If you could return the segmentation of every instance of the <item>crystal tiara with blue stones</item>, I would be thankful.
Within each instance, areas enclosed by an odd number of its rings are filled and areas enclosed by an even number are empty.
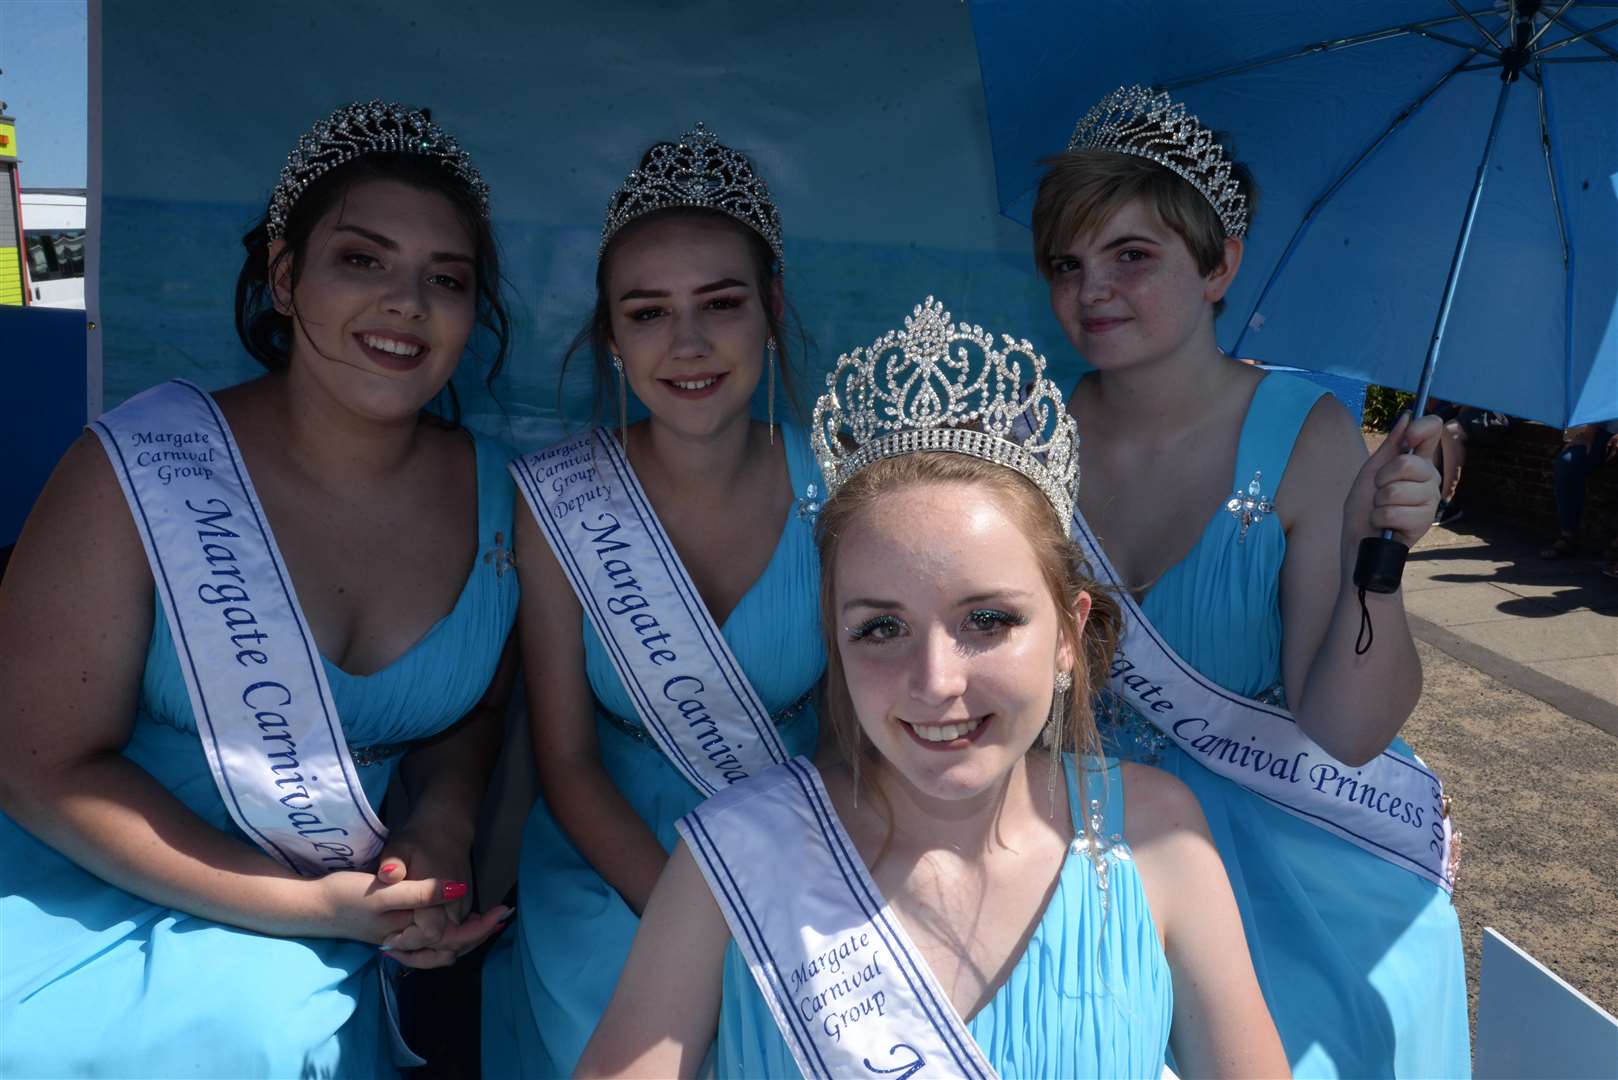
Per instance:
[[[631,172],[609,200],[598,255],[603,254],[614,235],[631,222],[654,211],[673,208],[696,208],[720,211],[757,232],[771,249],[778,267],[784,263],[779,213],[767,185],[744,154],[720,143],[715,135],[700,122],[676,141],[655,144],[646,154],[642,164]]]
[[[425,111],[398,104],[375,100],[342,106],[302,135],[287,160],[268,202],[267,230],[270,240],[282,238],[291,210],[307,188],[322,175],[365,154],[386,152],[416,154],[436,159],[465,186],[480,217],[489,218],[489,188],[458,142],[430,119]]]
[[[1145,158],[1168,168],[1192,185],[1213,207],[1229,237],[1244,237],[1250,220],[1247,199],[1233,175],[1233,164],[1214,134],[1168,95],[1139,85],[1119,88],[1106,96],[1079,120],[1069,141],[1068,150],[1102,150]]]
[[[930,296],[905,319],[903,332],[890,330],[870,345],[840,356],[814,409],[811,439],[830,497],[861,469],[877,461],[916,452],[950,452],[972,456],[1014,469],[1032,481],[1050,502],[1065,532],[1070,530],[1079,481],[1078,430],[1056,385],[1045,377],[1046,362],[1029,341],[1002,334],[997,338],[980,326],[952,322],[951,313]]]

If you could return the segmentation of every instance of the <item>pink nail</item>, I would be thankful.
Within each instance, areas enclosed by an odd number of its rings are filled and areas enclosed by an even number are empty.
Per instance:
[[[400,868],[397,863],[390,862],[382,865],[380,868],[381,873],[390,875],[396,872]]]
[[[467,895],[468,887],[466,883],[455,881],[446,881],[441,889],[444,900],[457,900]]]

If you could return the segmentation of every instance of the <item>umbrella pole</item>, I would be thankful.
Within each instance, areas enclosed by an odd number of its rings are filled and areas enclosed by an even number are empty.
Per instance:
[[[1448,273],[1441,302],[1412,407],[1412,420],[1424,414],[1433,377],[1481,197],[1489,166],[1502,122],[1509,92],[1517,77],[1517,68],[1508,62],[1502,73],[1502,84]],[[1398,591],[1409,548],[1393,538],[1392,530],[1384,530],[1381,535],[1361,539],[1352,580],[1361,591],[1383,594]]]

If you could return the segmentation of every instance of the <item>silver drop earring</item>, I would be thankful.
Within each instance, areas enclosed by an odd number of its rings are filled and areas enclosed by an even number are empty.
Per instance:
[[[772,335],[767,338],[765,345],[767,352],[767,398],[768,420],[770,444],[774,446],[775,422],[775,373],[778,347],[775,337]]]
[[[610,356],[611,362],[617,374],[617,393],[618,399],[621,443],[626,455],[628,451],[627,442],[627,397],[625,367],[622,357],[613,352]]]
[[[1067,671],[1060,671],[1056,674],[1050,716],[1041,737],[1051,753],[1048,787],[1051,818],[1055,818],[1057,809],[1056,798],[1057,778],[1062,771],[1063,741],[1068,694],[1073,685],[1072,674]]]

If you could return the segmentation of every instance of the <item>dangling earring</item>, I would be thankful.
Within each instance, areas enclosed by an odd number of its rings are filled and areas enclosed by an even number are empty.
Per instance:
[[[767,356],[767,401],[770,444],[774,446],[775,420],[775,372],[778,346],[775,337],[772,335],[767,338],[766,344]]]
[[[618,354],[614,353],[610,355],[611,362],[617,374],[617,393],[618,399],[621,443],[626,455],[628,451],[627,442],[627,397],[625,367],[622,358]]]
[[[1072,674],[1067,671],[1061,671],[1056,674],[1050,717],[1041,737],[1051,754],[1048,789],[1051,818],[1055,818],[1057,809],[1056,796],[1057,778],[1063,770],[1062,760],[1064,728],[1067,709],[1067,696],[1073,685]]]

